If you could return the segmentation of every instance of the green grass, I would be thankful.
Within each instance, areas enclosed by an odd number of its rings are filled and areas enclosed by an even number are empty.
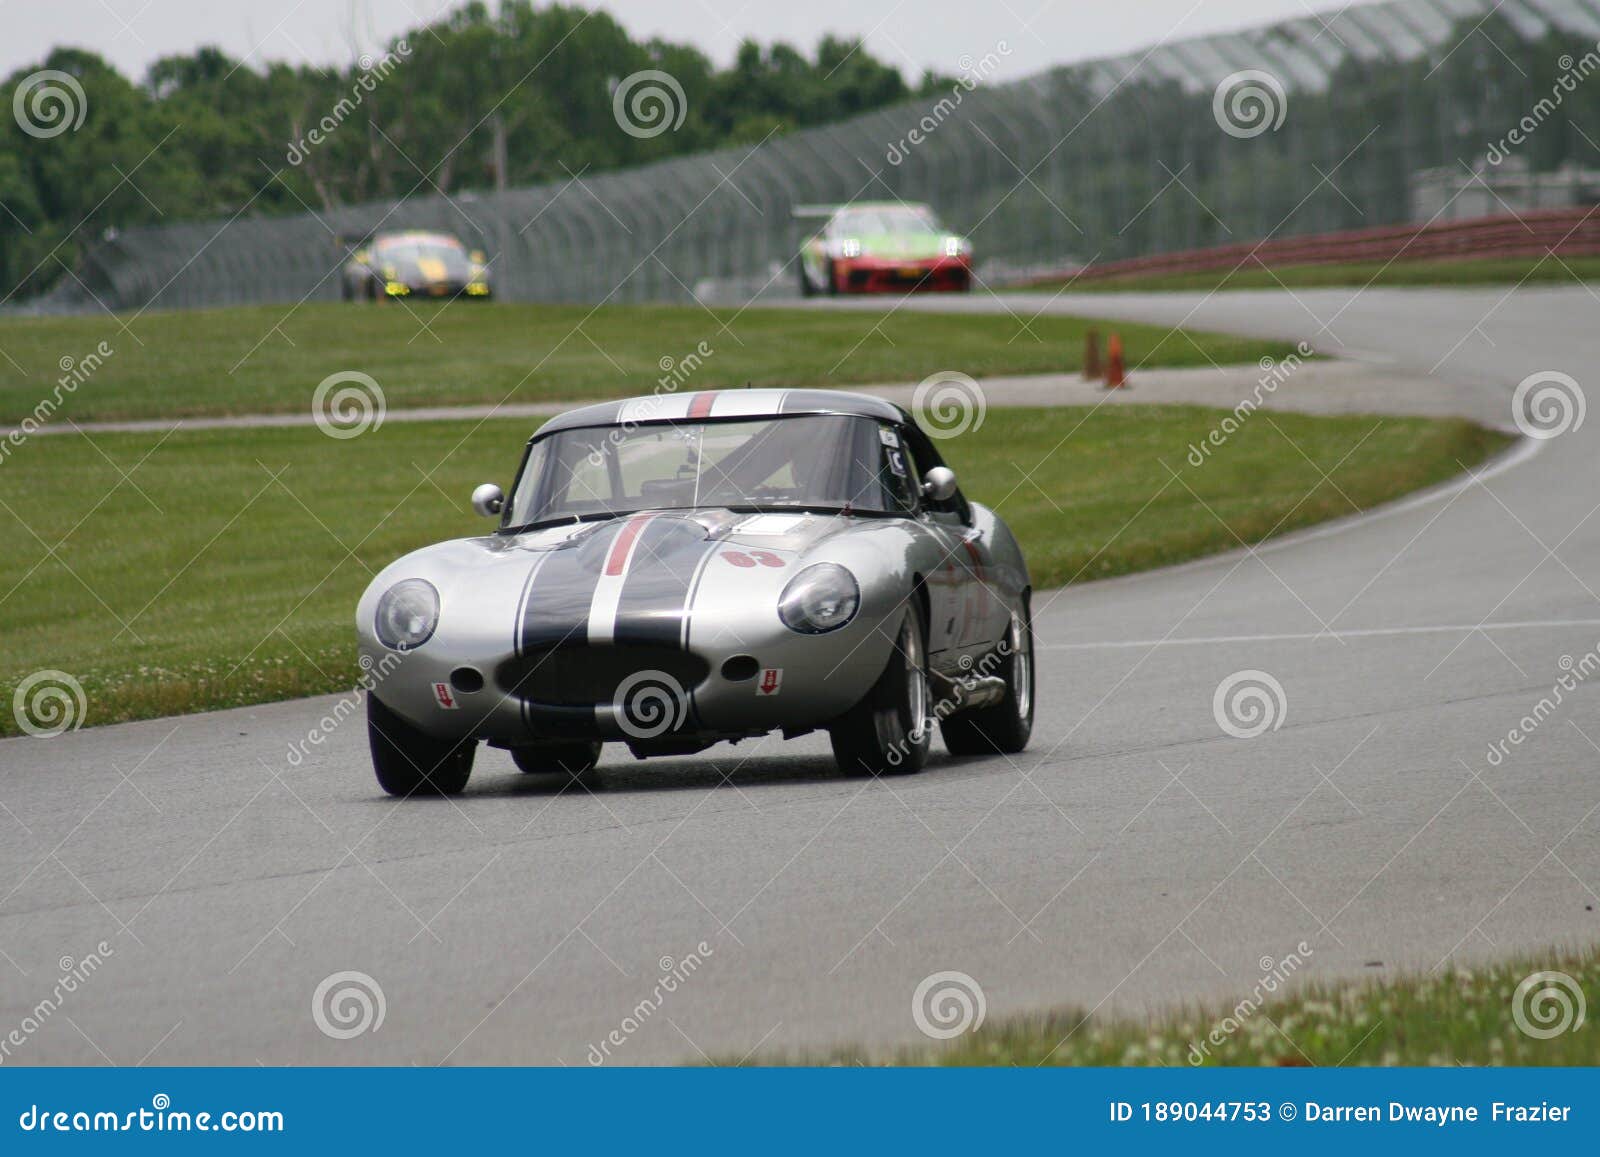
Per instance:
[[[351,440],[332,440],[311,427],[138,434],[67,435],[29,439],[0,463],[0,630],[0,693],[7,704],[18,681],[41,668],[67,671],[87,689],[89,725],[343,690],[355,684],[353,608],[371,574],[403,552],[431,542],[488,531],[465,502],[472,486],[488,479],[506,484],[532,424],[499,422],[392,423]],[[980,429],[942,444],[970,496],[997,507],[1017,530],[1039,588],[1181,561],[1384,501],[1480,461],[1507,441],[1464,422],[1258,413],[1199,469],[1185,461],[1189,444],[1203,438],[1224,412],[1175,406],[991,410]],[[15,730],[12,713],[0,709],[0,730]]]
[[[0,427],[20,420],[57,389],[64,358],[80,364],[104,341],[112,352],[88,380],[64,396],[58,422],[257,413],[309,413],[317,384],[338,371],[360,371],[376,379],[390,407],[583,399],[649,393],[665,371],[705,347],[700,366],[678,383],[684,389],[754,385],[803,386],[916,381],[940,369],[982,375],[1078,370],[1087,330],[1098,322],[1051,316],[1022,323],[1007,316],[937,316],[908,311],[726,310],[661,306],[584,307],[522,304],[421,303],[407,306],[315,305],[150,313],[136,318],[86,317],[0,320]],[[1290,352],[1288,344],[1118,323],[1130,363],[1167,366],[1245,363]]]
[[[1573,284],[1600,279],[1600,257],[1558,259],[1547,257],[1429,260],[1277,266],[1268,268],[1254,262],[1240,268],[1168,274],[1149,274],[1100,279],[1084,278],[1074,282],[1058,281],[1028,287],[1033,292],[1103,293],[1108,292],[1202,291],[1245,289],[1388,286],[1435,286],[1543,284],[1558,283]]]
[[[1561,972],[1585,992],[1589,1018],[1600,1005],[1600,952],[1593,949],[1472,969],[1451,968],[1424,975],[1403,975],[1377,982],[1305,985],[1275,998],[1251,987],[1239,995],[1259,1007],[1213,1005],[1183,1009],[1148,1019],[1105,1018],[1068,1010],[992,1022],[950,1043],[879,1055],[849,1048],[821,1057],[794,1058],[797,1063],[981,1066],[1037,1065],[1088,1066],[1395,1066],[1505,1065],[1539,1066],[1600,1064],[1600,1025],[1589,1019],[1545,1040],[1527,1035],[1513,1018],[1513,1004],[1520,982],[1536,972]],[[1544,981],[1530,985],[1532,1015],[1524,1018],[1535,1030],[1553,1029],[1562,1019],[1557,1003],[1549,1001],[1541,1018],[1539,991],[1557,992]],[[789,1058],[757,1058],[752,1064],[786,1063]]]

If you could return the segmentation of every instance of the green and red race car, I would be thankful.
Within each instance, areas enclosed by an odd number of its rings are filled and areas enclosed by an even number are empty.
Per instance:
[[[972,282],[972,248],[969,240],[945,228],[929,205],[903,202],[859,202],[845,205],[797,206],[794,211],[795,218],[824,220],[821,229],[802,243],[798,270],[802,295],[926,290],[967,291]]]

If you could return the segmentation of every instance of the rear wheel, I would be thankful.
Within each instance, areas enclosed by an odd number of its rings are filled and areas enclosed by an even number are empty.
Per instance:
[[[1030,607],[1026,597],[1019,614],[1014,615],[1004,643],[996,651],[1002,655],[1001,676],[1006,684],[1005,696],[999,703],[951,715],[940,722],[946,748],[954,755],[1016,754],[1024,750],[1031,736],[1034,704],[1034,673]]]
[[[563,774],[575,778],[586,774],[598,764],[602,746],[599,742],[579,743],[514,748],[510,754],[519,770],[527,774]]]
[[[472,769],[477,741],[439,739],[417,729],[369,693],[367,697],[369,741],[374,770],[379,784],[388,794],[405,797],[415,794],[452,795],[460,793],[466,786]]]
[[[895,646],[882,674],[864,698],[829,729],[833,749],[838,765],[847,773],[877,776],[913,774],[924,767],[930,744],[926,627],[920,605],[914,599],[896,638]]]
[[[839,291],[835,266],[834,262],[830,260],[826,264],[825,269],[827,277],[827,283],[824,291],[831,296],[837,295]]]
[[[798,273],[800,294],[804,299],[816,296],[817,290],[813,285],[807,272],[804,260],[798,262]]]

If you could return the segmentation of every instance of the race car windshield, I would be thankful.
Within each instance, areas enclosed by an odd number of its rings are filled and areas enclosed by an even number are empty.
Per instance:
[[[798,415],[750,420],[662,423],[582,428],[559,431],[534,444],[515,488],[506,525],[513,529],[567,518],[602,517],[648,510],[735,507],[757,509],[847,509],[864,513],[905,511],[911,500],[906,457],[891,429],[869,418],[840,415]]]
[[[469,264],[465,249],[457,242],[441,239],[422,241],[409,240],[380,243],[377,247],[378,256],[385,262],[415,264],[424,261],[442,262],[447,268],[465,269]]]
[[[938,222],[929,211],[915,208],[891,207],[887,208],[856,209],[841,211],[835,219],[835,229],[839,236],[920,235],[942,231]]]

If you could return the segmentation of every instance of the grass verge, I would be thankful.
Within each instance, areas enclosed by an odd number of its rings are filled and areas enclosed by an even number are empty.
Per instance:
[[[1573,1013],[1580,998],[1592,1009],[1600,999],[1600,951],[1592,949],[1471,969],[1454,968],[1367,983],[1311,984],[1252,1008],[1252,1004],[1192,1007],[1148,1019],[1102,1018],[1068,1010],[992,1022],[944,1047],[932,1045],[882,1055],[848,1048],[820,1057],[794,1058],[795,1063],[979,1066],[1307,1066],[1594,1065],[1600,1062],[1600,1028],[1563,1011],[1562,994]],[[1547,1034],[1565,1021],[1569,1027],[1548,1036],[1532,1036],[1524,1027]],[[764,1058],[754,1064],[787,1063],[787,1058]],[[1520,988],[1535,973],[1545,977]]]
[[[1331,287],[1512,285],[1525,284],[1576,284],[1600,279],[1600,258],[1556,258],[1548,257],[1430,260],[1276,266],[1270,268],[1254,262],[1241,268],[1166,274],[1153,274],[1030,285],[1031,292],[1105,293],[1117,292],[1198,291]]]
[[[685,389],[915,381],[942,369],[977,375],[1079,370],[1088,327],[1109,325],[1065,316],[1019,321],[1005,315],[937,316],[914,313],[643,306],[587,307],[464,303],[399,305],[335,304],[151,313],[131,318],[87,317],[0,320],[0,429],[20,421],[58,391],[66,368],[100,364],[61,396],[58,422],[265,413],[310,413],[315,389],[329,374],[354,370],[374,377],[391,407],[585,399],[647,393],[664,377]],[[1290,344],[1119,323],[1130,363],[1169,366],[1247,363],[1290,353]]]
[[[19,681],[39,670],[65,671],[83,683],[91,725],[346,690],[355,683],[353,607],[371,575],[400,554],[428,543],[487,531],[465,502],[472,486],[487,479],[508,483],[529,425],[504,421],[389,424],[352,440],[334,440],[309,427],[34,438],[0,466],[0,523],[9,548],[0,554],[0,691],[8,704]],[[1039,589],[1198,557],[1383,502],[1481,461],[1507,440],[1462,421],[1260,414],[1199,468],[1187,461],[1188,445],[1203,438],[1225,412],[1183,406],[991,410],[981,427],[943,445],[971,497],[996,507],[1018,532]],[[13,713],[0,710],[0,734],[16,733]]]

